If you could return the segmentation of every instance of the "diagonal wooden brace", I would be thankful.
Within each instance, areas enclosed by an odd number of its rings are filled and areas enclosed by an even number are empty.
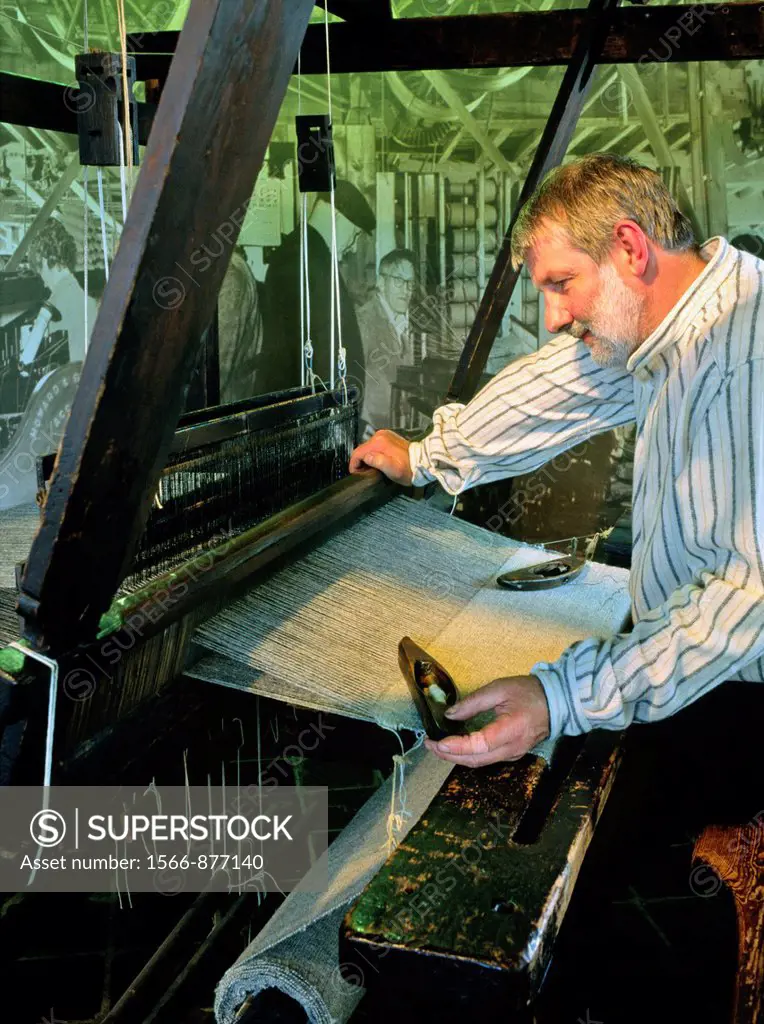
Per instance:
[[[58,456],[42,523],[29,554],[18,607],[25,618],[24,636],[37,649],[57,653],[95,635],[97,624],[126,572],[143,527],[182,406],[184,388],[214,307],[287,87],[313,6],[312,0],[193,0],[163,91],[128,216],[94,328],[80,384]]]

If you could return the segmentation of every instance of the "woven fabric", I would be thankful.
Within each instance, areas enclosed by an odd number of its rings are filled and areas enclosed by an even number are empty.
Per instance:
[[[590,563],[573,583],[548,591],[513,592],[496,587],[495,577],[502,572],[556,557],[545,550],[523,545],[451,517],[404,496],[389,503],[277,573],[204,624],[195,635],[195,641],[212,652],[253,670],[244,687],[275,699],[297,700],[301,691],[307,706],[374,722],[388,728],[422,728],[398,665],[398,642],[407,634],[442,663],[465,693],[498,676],[527,673],[536,661],[556,657],[571,643],[601,629],[606,636],[617,630],[628,613],[627,572]],[[614,613],[602,621],[592,614],[597,607]],[[225,671],[217,681],[229,683]]]
[[[233,1024],[237,1009],[247,997],[272,986],[290,995],[304,1007],[310,1024],[338,1024],[348,1020],[364,993],[360,985],[347,983],[339,958],[338,937],[340,924],[348,906],[377,872],[387,856],[387,832],[392,793],[390,779],[374,793],[299,886],[293,891],[220,981],[216,991],[215,1012],[218,1024]],[[402,839],[422,815],[453,767],[419,749],[406,758],[407,813],[400,835]],[[328,870],[328,888],[319,894],[304,891],[317,884],[320,870]]]
[[[282,570],[198,630],[197,640],[213,652],[189,671],[191,675],[310,707],[374,721],[387,728],[422,728],[397,663],[397,643],[408,634],[444,665],[464,695],[497,676],[527,673],[538,659],[556,657],[572,642],[593,635],[610,636],[623,626],[629,611],[628,572],[591,563],[571,583],[546,591],[512,592],[495,586],[497,574],[554,557],[548,552],[502,538],[402,497],[330,540],[296,564]],[[319,895],[306,893],[311,875],[287,900],[219,982],[215,1010],[219,1024],[231,1024],[246,997],[269,987],[279,988],[299,1001],[314,1024],[337,1024],[348,1020],[362,995],[362,988],[346,983],[338,956],[338,928],[346,910],[386,860],[393,789],[392,776],[368,801],[328,850],[329,888]],[[396,805],[396,842],[405,839],[454,768],[419,747],[405,758],[405,805]],[[553,751],[543,744],[534,752],[548,759]]]

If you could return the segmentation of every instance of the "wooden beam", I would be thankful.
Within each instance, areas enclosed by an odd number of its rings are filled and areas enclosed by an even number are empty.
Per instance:
[[[0,71],[0,121],[27,127],[37,127],[77,134],[76,110],[71,100],[67,103],[67,97],[71,97],[76,90],[68,89],[60,85]]]
[[[549,767],[532,754],[512,764],[500,763],[476,770],[458,765],[419,821],[347,911],[340,929],[340,958],[348,967],[363,968],[364,985],[382,1020],[395,1020],[394,1006],[406,1006],[408,1020],[460,1021],[468,1004],[471,1020],[526,1023],[532,1018],[526,1013],[541,986],[588,848],[616,777],[621,758],[618,735],[601,730],[588,735],[583,743],[562,741]],[[480,865],[468,850],[480,850]],[[424,894],[435,892],[430,904]],[[460,870],[464,862],[473,870]]]
[[[39,649],[62,652],[95,635],[98,623],[129,568],[181,410],[183,390],[214,307],[286,90],[312,7],[312,0],[193,0],[157,113],[121,240],[92,333],[88,353],[48,493],[43,520],[28,557],[19,600],[27,640]]]
[[[68,87],[0,71],[0,122],[28,127],[77,135],[77,113],[78,86]],[[138,103],[139,144],[145,145],[156,108],[153,104]]]
[[[585,23],[585,9],[548,11],[385,20],[375,20],[373,39],[369,35],[367,22],[355,20],[332,24],[329,31],[333,74],[394,70],[430,70],[567,65],[571,61]],[[609,13],[599,63],[627,64],[757,59],[764,58],[764,13],[759,2],[681,6],[629,6]],[[138,79],[165,77],[177,34],[163,32],[128,35],[128,48],[136,57]],[[326,62],[323,24],[309,27],[301,52],[302,74],[323,74]]]
[[[550,170],[561,164],[592,86],[594,70],[599,59],[606,22],[619,0],[591,0],[588,11],[589,21],[581,36],[574,58],[565,74],[522,190],[512,215],[473,323],[450,385],[446,402],[468,402],[479,386],[486,363],[521,272],[511,266],[511,236],[520,210]]]
[[[327,7],[330,13],[345,20],[358,23],[381,20],[388,20],[392,19],[390,0],[353,0],[323,0],[323,2],[317,2],[316,6],[322,8]]]

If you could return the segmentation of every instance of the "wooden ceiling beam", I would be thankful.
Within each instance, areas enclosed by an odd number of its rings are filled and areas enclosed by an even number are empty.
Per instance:
[[[329,25],[332,73],[569,65],[587,16],[584,9],[565,10],[407,19],[376,19],[373,38],[368,35],[368,20],[355,19]],[[757,59],[764,58],[764,12],[759,2],[684,6],[628,7],[614,9],[609,18],[599,63],[626,64]],[[136,57],[139,80],[165,77],[178,33],[159,32],[129,34],[127,47]],[[326,66],[324,25],[309,26],[301,52],[302,74],[322,74]]]

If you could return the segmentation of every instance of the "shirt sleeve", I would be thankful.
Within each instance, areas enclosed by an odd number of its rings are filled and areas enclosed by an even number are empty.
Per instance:
[[[559,454],[591,436],[635,420],[633,381],[628,372],[600,367],[592,359],[586,346],[571,335],[561,335],[533,354],[513,362],[493,378],[469,404],[448,403],[434,411],[432,432],[422,441],[411,443],[409,451],[414,486],[420,486],[436,480],[452,496],[472,486],[533,471]]]
[[[631,633],[607,639],[588,639],[572,644],[555,663],[540,662],[530,670],[541,680],[549,706],[552,737],[579,734],[598,728],[621,730],[634,722],[648,722],[666,718],[760,659],[759,668],[764,664],[764,425],[761,418],[761,396],[764,391],[764,360],[755,358],[726,375],[690,445],[689,459],[681,477],[666,485],[678,487],[677,514],[689,554],[698,560],[698,569],[692,581],[677,588],[664,603],[641,618]]]

